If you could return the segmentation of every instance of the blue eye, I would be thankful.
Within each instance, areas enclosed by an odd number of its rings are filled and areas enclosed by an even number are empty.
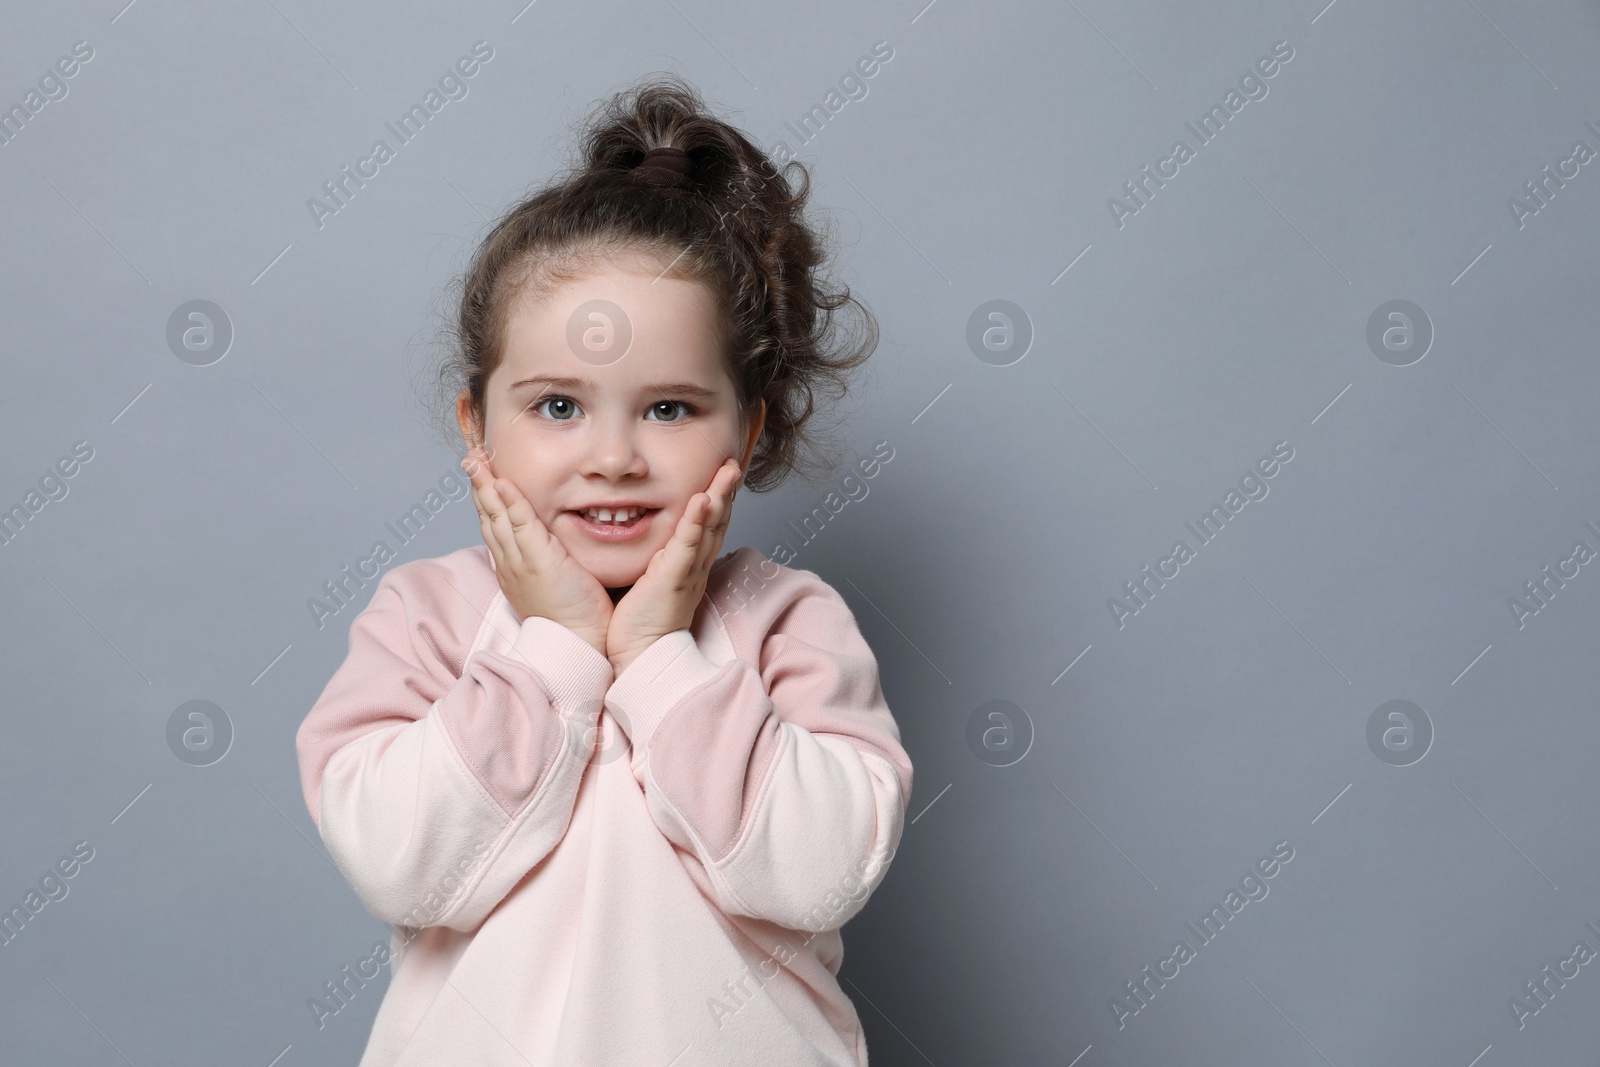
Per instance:
[[[682,409],[684,413],[683,418],[675,419],[661,419],[655,421],[679,422],[695,412],[694,408],[685,402],[676,400],[662,400],[651,406],[651,411],[658,411],[664,407],[669,407],[674,405],[678,408]]]
[[[538,413],[545,405],[559,402],[571,406],[575,406],[573,402],[570,398],[559,396],[553,396],[535,403],[528,408],[528,410]],[[565,418],[554,418],[550,421],[571,421],[570,417]]]
[[[557,395],[548,397],[529,405],[528,410],[550,421],[573,421],[577,416],[578,408],[571,398]],[[664,408],[669,414],[675,409],[681,409],[682,415],[677,418],[660,418],[653,420],[671,423],[681,422],[698,412],[697,408],[686,402],[678,400],[661,400],[651,406],[650,411],[659,414]],[[551,415],[543,414],[542,410],[545,406],[559,403],[567,413],[563,415]]]

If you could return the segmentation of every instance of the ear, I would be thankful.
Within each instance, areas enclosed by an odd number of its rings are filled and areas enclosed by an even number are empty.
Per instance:
[[[483,443],[482,429],[473,410],[469,389],[463,389],[458,395],[455,407],[455,412],[457,423],[468,450]]]

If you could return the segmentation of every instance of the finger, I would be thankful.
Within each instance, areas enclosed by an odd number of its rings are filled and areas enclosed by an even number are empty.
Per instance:
[[[722,531],[726,531],[731,518],[732,505],[743,483],[744,470],[735,462],[729,469],[728,481],[722,501],[721,513],[718,518],[717,524]]]
[[[473,446],[463,460],[461,465],[474,485],[480,485],[493,478],[494,474],[487,451],[481,446]]]
[[[511,518],[508,511],[507,496],[509,483],[505,479],[495,478],[486,485],[483,492],[489,518],[489,523],[507,561],[515,566],[524,562],[521,547],[516,538]]]
[[[493,482],[496,477],[487,454],[481,446],[474,446],[460,464],[468,474],[474,493],[475,503],[483,498],[483,490]]]
[[[712,495],[714,507],[706,548],[707,559],[713,557],[720,551],[723,537],[731,524],[732,505],[743,482],[745,473],[740,464],[730,458],[723,468],[719,469],[718,476],[721,481],[720,492],[714,491]]]
[[[725,532],[731,519],[732,502],[741,477],[741,472],[737,464],[730,460],[719,469],[707,493],[710,505],[707,521],[708,530],[719,534]]]
[[[700,546],[704,537],[708,496],[704,493],[696,493],[689,501],[675,528],[673,536],[660,552],[669,575],[676,581],[686,578],[697,560]]]
[[[474,487],[475,504],[478,510],[480,528],[484,541],[494,557],[497,570],[504,571],[508,564],[507,553],[501,537],[495,528],[493,517],[493,507],[489,504],[487,494],[493,490],[481,487]]]
[[[496,558],[497,566],[520,561],[520,553],[517,549],[503,500],[495,488],[495,483],[500,480],[494,478],[485,453],[480,448],[477,453],[480,462],[472,475],[474,500],[480,514],[480,527],[484,532],[485,540]]]
[[[537,514],[532,505],[510,480],[500,479],[495,483],[503,499],[507,501],[506,511],[511,530],[512,539],[517,547],[518,558],[533,563],[535,570],[545,558],[550,546],[552,536]]]
[[[714,554],[721,539],[721,533],[715,520],[717,513],[717,499],[710,494],[698,494],[700,503],[695,513],[696,520],[684,539],[688,554],[684,562],[684,574],[697,578],[709,569],[707,564]]]
[[[473,503],[478,515],[480,530],[485,544],[495,559],[497,569],[505,567],[505,555],[493,528],[491,510],[485,489],[489,478],[487,464],[479,461],[479,450],[473,449],[462,462],[462,466],[469,474]]]
[[[733,493],[737,488],[736,480],[728,494],[723,500],[718,520],[710,526],[705,537],[697,564],[702,575],[707,577],[717,557],[721,553],[725,535],[731,522]]]

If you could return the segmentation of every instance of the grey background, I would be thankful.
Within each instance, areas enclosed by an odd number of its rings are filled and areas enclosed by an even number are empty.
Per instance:
[[[6,1064],[350,1064],[360,1054],[383,981],[317,1030],[305,1002],[385,936],[323,854],[299,793],[293,733],[344,654],[352,605],[318,630],[305,602],[456,467],[421,406],[439,294],[494,218],[561,162],[580,108],[655,69],[679,70],[766,147],[782,139],[814,168],[817,209],[835,222],[843,277],[878,314],[885,340],[842,418],[846,465],[888,441],[895,456],[797,556],[847,597],[874,649],[917,776],[909,826],[887,881],[845,933],[844,977],[878,1064],[1591,1064],[1600,1040],[1600,963],[1588,965],[1519,1029],[1509,1002],[1598,928],[1599,579],[1587,565],[1520,628],[1507,602],[1582,542],[1600,549],[1594,244],[1600,164],[1592,161],[1520,229],[1506,201],[1600,126],[1600,14],[1593,3],[1439,2],[851,4],[759,9],[712,3],[239,4],[7,5],[0,43],[0,104],[10,107],[80,39],[95,55],[0,153],[5,386],[0,392],[0,505],[9,510],[81,439],[95,455],[0,554],[5,739],[0,757],[0,904],[9,909],[80,839],[95,856],[0,954],[0,1023]],[[305,204],[480,39],[495,58],[320,230]],[[1108,204],[1281,41],[1294,58],[1121,229]],[[726,544],[772,548],[844,478],[743,498]],[[225,358],[201,368],[167,347],[167,317],[193,298],[217,302],[236,332]],[[236,733],[223,760],[190,767],[167,747],[168,718],[190,699],[219,704]],[[1425,358],[1397,368],[1367,346],[1368,316],[1394,298],[1416,302],[1436,332]],[[1424,759],[1394,767],[1367,745],[1368,717],[1394,698],[1415,702],[1435,731]],[[1034,735],[1021,761],[995,768],[966,743],[972,714],[992,699],[1021,707]],[[1209,945],[1186,930],[1280,840],[1295,856]],[[970,316],[995,298],[1019,305],[1034,335],[1026,355],[984,360],[966,342]],[[1209,545],[1186,530],[1281,440],[1295,455]],[[1196,556],[1120,629],[1107,602],[1182,537]],[[895,55],[806,142],[789,131],[881,39]],[[1121,1028],[1109,1002],[1183,938],[1197,955]],[[440,510],[402,560],[481,542],[469,499]]]

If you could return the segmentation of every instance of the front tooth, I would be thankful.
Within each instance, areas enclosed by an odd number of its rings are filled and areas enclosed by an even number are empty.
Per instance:
[[[642,513],[642,509],[618,509],[614,510],[601,508],[588,510],[584,513],[591,521],[625,523]]]

